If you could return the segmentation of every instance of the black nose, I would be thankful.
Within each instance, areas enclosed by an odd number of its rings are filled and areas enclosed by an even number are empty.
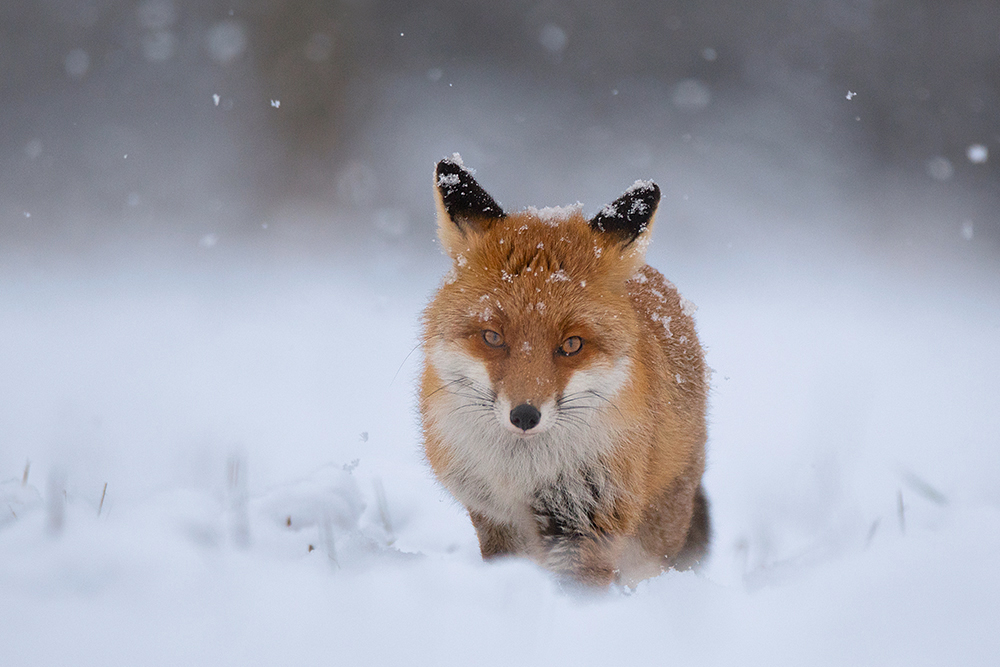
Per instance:
[[[535,427],[540,422],[541,414],[537,408],[526,403],[517,406],[511,410],[510,417],[510,421],[514,426],[523,430],[527,431]]]

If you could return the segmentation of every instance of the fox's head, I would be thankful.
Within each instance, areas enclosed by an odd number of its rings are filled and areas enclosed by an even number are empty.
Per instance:
[[[453,416],[462,414],[466,424],[520,440],[564,428],[586,427],[592,415],[604,410],[617,410],[616,397],[631,380],[631,364],[643,362],[634,355],[640,326],[625,285],[642,266],[660,191],[654,183],[639,181],[590,219],[583,218],[581,205],[506,213],[456,157],[438,162],[435,177],[439,238],[454,263],[441,289],[425,313],[427,364],[439,384],[424,398],[433,402],[448,397],[442,408]]]

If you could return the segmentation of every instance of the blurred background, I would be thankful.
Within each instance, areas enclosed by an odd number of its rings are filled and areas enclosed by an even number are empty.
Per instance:
[[[677,241],[709,253],[751,233],[740,214],[754,213],[767,233],[848,233],[865,247],[914,267],[944,254],[979,253],[992,261],[1000,247],[999,161],[1000,5],[990,0],[880,0],[645,2],[322,0],[43,0],[3,3],[0,14],[0,236],[4,263],[42,261],[54,251],[58,263],[97,255],[109,259],[152,247],[155,254],[195,255],[217,245],[253,244],[265,254],[324,251],[371,239],[418,254],[435,252],[428,242],[433,226],[429,175],[435,160],[459,150],[505,207],[584,202],[591,213],[639,177],[660,181]]]
[[[582,203],[590,216],[639,178],[658,181],[664,194],[649,257],[693,302],[714,375],[708,489],[715,505],[719,548],[752,572],[849,535],[868,540],[913,501],[933,520],[943,497],[1000,503],[996,408],[1000,355],[1000,5],[994,0],[707,0],[696,2],[305,0],[39,0],[0,3],[0,479],[50,475],[98,508],[106,482],[110,502],[163,485],[222,486],[228,457],[249,461],[251,493],[332,460],[385,479],[390,508],[433,524],[439,491],[422,465],[413,396],[420,311],[448,266],[436,242],[431,177],[436,160],[458,151],[504,208]],[[412,550],[441,548],[460,532],[475,559],[475,540],[460,509],[450,508],[450,530],[412,529]]]

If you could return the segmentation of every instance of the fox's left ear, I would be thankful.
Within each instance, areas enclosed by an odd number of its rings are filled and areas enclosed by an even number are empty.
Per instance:
[[[486,230],[499,220],[504,218],[505,214],[499,204],[477,183],[472,174],[463,164],[459,155],[455,154],[452,158],[443,159],[437,165],[435,171],[435,195],[438,213],[438,229],[439,237],[447,252],[454,258],[472,243],[472,238]]]
[[[610,236],[617,242],[622,250],[632,249],[639,250],[643,255],[645,244],[641,242],[648,237],[661,195],[659,187],[653,181],[636,181],[622,196],[602,209],[589,223],[593,229]]]

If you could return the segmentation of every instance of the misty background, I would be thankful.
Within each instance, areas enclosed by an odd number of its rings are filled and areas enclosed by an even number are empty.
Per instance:
[[[992,412],[992,361],[978,351],[1000,334],[1000,97],[1000,5],[989,0],[956,2],[851,0],[735,2],[522,2],[45,0],[0,6],[0,395],[0,468],[18,475],[26,460],[70,467],[69,483],[93,496],[104,483],[141,492],[153,478],[220,480],[228,451],[247,451],[259,484],[281,480],[328,457],[350,459],[343,439],[384,428],[393,451],[420,458],[412,396],[419,311],[448,267],[436,241],[431,178],[436,160],[458,151],[504,208],[582,203],[590,216],[639,178],[658,181],[664,194],[648,259],[700,307],[698,327],[715,370],[710,474],[747,478],[742,457],[762,446],[762,460],[797,460],[803,467],[872,450],[958,484],[966,468],[994,464],[995,432],[972,415]],[[766,475],[744,495],[728,481],[709,490],[722,503],[772,491]],[[910,437],[928,445],[907,451]]]
[[[266,254],[318,252],[376,241],[408,255],[429,253],[433,225],[429,175],[434,161],[457,150],[507,208],[584,201],[590,213],[638,178],[652,178],[664,185],[667,233],[710,256],[738,237],[785,233],[846,232],[863,248],[915,267],[945,255],[994,259],[1000,246],[997,144],[1000,72],[1000,5],[989,0],[953,2],[882,0],[647,2],[423,2],[389,1],[46,0],[3,3],[0,12],[0,234],[4,264],[80,260],[151,250],[162,257],[196,255],[217,245],[252,244]],[[740,212],[757,212],[759,229],[747,229]]]

